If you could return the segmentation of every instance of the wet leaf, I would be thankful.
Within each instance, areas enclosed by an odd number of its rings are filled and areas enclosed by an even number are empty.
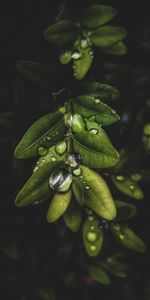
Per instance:
[[[81,182],[78,177],[75,177],[74,175],[73,180],[72,187],[73,193],[77,202],[78,202],[78,204],[82,206],[84,203],[84,191],[83,186]]]
[[[53,147],[49,149],[48,153],[44,156],[40,158],[34,170],[33,174],[18,194],[15,200],[15,202],[16,206],[21,207],[28,206],[26,205],[32,204],[36,204],[49,198],[50,196],[53,192],[49,185],[49,179],[48,181],[51,172],[55,169],[59,167],[64,161],[66,157],[66,154],[59,156],[55,150],[55,147]]]
[[[104,268],[98,265],[88,265],[88,271],[90,276],[95,280],[100,283],[104,285],[110,285],[111,281],[107,273]]]
[[[117,12],[117,11],[114,7],[103,5],[93,5],[89,7],[85,10],[85,11],[82,17],[81,22],[85,27],[90,28],[94,28],[102,25],[106,23],[116,16]]]
[[[121,56],[127,54],[127,48],[123,42],[120,42],[116,44],[109,47],[104,47],[100,49],[105,53],[113,55]]]
[[[93,57],[93,53],[91,49],[89,48],[85,48],[87,49],[82,49],[81,56],[80,58],[73,61],[73,72],[76,79],[80,80],[84,78],[84,77],[87,73],[92,63]]]
[[[38,155],[38,147],[42,146],[47,148],[53,146],[56,142],[60,140],[64,134],[66,130],[63,118],[63,114],[62,114],[58,112],[54,112],[56,113],[51,113],[44,116],[37,120],[27,131],[16,148],[15,151],[15,157],[18,158],[23,159],[36,156]]]
[[[113,234],[116,239],[121,245],[126,247],[132,250],[134,250],[138,252],[145,252],[146,248],[145,244],[131,229],[127,226],[126,225],[112,224],[111,226],[111,230]]]
[[[80,154],[82,163],[92,168],[105,168],[113,166],[116,164],[119,158],[118,154],[114,147],[112,145],[108,137],[105,132],[101,129],[100,128],[99,133],[97,129],[97,134],[93,134],[92,132],[84,131],[80,133],[74,135],[73,139],[73,143],[74,151]]]
[[[45,39],[49,42],[58,45],[62,45],[69,44],[76,40],[79,36],[79,34],[78,29],[74,22],[67,20],[63,20],[58,22],[57,23],[50,26],[46,29],[45,30],[43,34]]]
[[[117,218],[116,216],[117,221],[120,221],[125,220],[131,218],[135,215],[136,215],[137,211],[137,209],[134,205],[121,201],[117,201],[116,199],[115,203],[117,210]]]
[[[131,178],[120,175],[116,175],[118,176],[112,176],[112,181],[117,188],[122,192],[127,195],[136,199],[139,200],[143,199],[144,195],[143,196],[143,192],[140,187],[138,183],[131,179]]]
[[[98,99],[91,96],[83,95],[74,99],[73,107],[75,112],[78,113],[84,117],[88,118],[94,116],[95,116],[95,121],[103,125],[109,125],[119,120],[119,117],[116,112],[107,105],[102,102]]]
[[[104,27],[100,27],[92,31],[91,36],[91,40],[94,45],[98,47],[108,47],[113,45],[119,42],[125,38],[127,33],[125,29],[121,27],[111,26],[102,26]]]
[[[107,220],[111,220],[115,218],[116,216],[116,209],[111,193],[107,184],[101,176],[95,172],[88,168],[84,166],[81,166],[82,173],[81,174],[80,178],[81,182],[85,182],[84,185],[84,194],[85,204],[89,207],[101,217]]]
[[[103,243],[103,232],[101,228],[99,226],[99,221],[93,217],[91,215],[90,218],[89,216],[85,222],[84,222],[82,230],[83,240],[84,246],[86,251],[89,256],[93,256],[93,257],[98,255],[102,247]]]
[[[64,214],[63,216],[65,223],[73,232],[77,232],[79,230],[82,220],[82,214],[79,206],[72,200],[68,208]]]
[[[47,212],[47,221],[50,223],[57,221],[64,213],[67,209],[71,200],[71,194],[72,196],[71,188],[68,192],[64,193],[56,193],[53,197],[50,204],[49,208]]]
[[[103,261],[101,264],[104,269],[109,272],[109,273],[121,278],[126,278],[127,276],[127,272],[129,268],[130,270],[130,266],[124,263],[120,262],[116,260],[111,260],[111,257],[110,260],[106,262],[103,263]]]

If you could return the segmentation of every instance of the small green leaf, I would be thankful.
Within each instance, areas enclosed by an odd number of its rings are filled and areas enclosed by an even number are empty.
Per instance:
[[[80,96],[75,98],[74,101],[73,105],[74,109],[75,112],[78,113],[84,117],[88,118],[93,116],[94,114],[95,118],[95,121],[103,125],[109,125],[119,120],[119,117],[115,111],[110,108],[110,107],[103,103],[98,99],[91,96],[83,95]]]
[[[91,216],[84,222],[82,230],[83,240],[83,241],[85,248],[86,251],[89,256],[93,256],[93,257],[98,255],[102,247],[103,243],[103,232],[101,228],[99,226],[99,221],[92,216]]]
[[[23,207],[32,204],[37,204],[49,198],[53,191],[51,189],[49,185],[48,179],[52,171],[60,166],[64,161],[66,157],[66,154],[59,156],[55,150],[55,147],[53,147],[49,149],[47,154],[39,159],[35,168],[33,174],[18,194],[15,200],[15,204],[19,207]]]
[[[111,226],[111,230],[114,236],[119,243],[124,246],[130,249],[140,252],[144,252],[146,249],[145,243],[127,226],[126,225],[112,224]]]
[[[50,223],[57,221],[64,213],[67,209],[71,200],[71,194],[72,196],[71,188],[68,192],[64,193],[56,193],[53,197],[50,204],[49,208],[47,212],[47,221]]]
[[[72,200],[69,206],[63,216],[65,223],[73,232],[77,232],[79,230],[82,220],[82,214],[80,209],[78,205],[73,201]]]
[[[49,42],[58,45],[62,45],[69,44],[76,40],[79,36],[79,34],[78,29],[74,22],[67,20],[63,20],[58,22],[57,23],[50,26],[45,30],[43,34],[45,39]]]
[[[127,33],[125,29],[121,27],[111,26],[102,26],[104,27],[100,27],[92,31],[91,36],[91,40],[94,45],[98,47],[108,47],[113,45],[119,42],[125,38]]]
[[[87,167],[96,168],[107,168],[115,165],[117,162],[119,158],[118,153],[114,148],[105,132],[101,129],[98,131],[97,129],[97,134],[93,134],[92,132],[88,131],[84,131],[80,133],[74,135],[73,140],[73,145],[74,151],[79,153],[81,156],[81,160],[83,164],[89,166]]]
[[[78,203],[78,204],[82,206],[84,203],[84,191],[83,186],[78,177],[73,176],[72,188],[73,192],[74,195],[76,200]]]
[[[117,215],[116,220],[119,221],[125,220],[131,218],[136,215],[137,211],[137,209],[134,205],[121,201],[117,201],[116,199],[115,203],[117,210]]]
[[[87,73],[92,63],[93,58],[93,54],[92,49],[88,47],[88,48],[80,50],[82,51],[81,53],[81,57],[78,59],[74,59],[73,64],[73,72],[76,79],[80,80],[84,78],[84,77]]]
[[[143,199],[144,195],[143,196],[143,192],[140,187],[138,183],[131,179],[131,178],[120,175],[116,175],[118,176],[112,176],[112,181],[117,188],[122,192],[127,195],[136,199],[139,200]]]
[[[116,216],[116,209],[111,193],[107,184],[101,176],[95,172],[88,168],[84,166],[80,166],[82,171],[80,178],[81,182],[85,182],[84,185],[84,194],[85,204],[89,207],[101,217],[107,220],[111,220],[115,218]]]
[[[113,55],[121,56],[126,54],[127,52],[127,48],[123,42],[120,42],[116,44],[109,47],[104,47],[100,49],[105,53]]]
[[[104,268],[98,265],[88,265],[88,271],[90,276],[95,280],[100,283],[104,285],[110,285],[111,282],[109,277],[107,273],[104,269]]]
[[[58,112],[54,112],[56,113],[51,113],[44,116],[37,120],[28,130],[25,134],[16,148],[15,153],[15,157],[18,158],[23,159],[36,156],[38,155],[38,147],[42,146],[47,148],[53,146],[56,142],[60,140],[64,134],[66,130],[63,118],[63,114],[62,114]]]
[[[63,51],[59,57],[60,62],[63,64],[67,64],[71,61],[72,57],[71,56],[72,52],[69,50],[65,50],[67,51]]]
[[[85,129],[85,124],[83,119],[80,114],[74,114],[72,117],[71,127],[72,131],[76,133],[80,132]]]
[[[117,12],[117,11],[114,7],[103,5],[93,5],[89,7],[85,10],[85,11],[81,20],[81,23],[86,27],[90,29],[90,28],[94,28],[102,25],[106,23],[116,16]]]
[[[124,263],[120,262],[119,262],[116,260],[111,259],[111,256],[108,261],[107,259],[106,262],[103,263],[102,261],[101,265],[102,267],[111,274],[112,274],[120,278],[126,278],[127,276],[127,270],[130,269],[130,266]]]

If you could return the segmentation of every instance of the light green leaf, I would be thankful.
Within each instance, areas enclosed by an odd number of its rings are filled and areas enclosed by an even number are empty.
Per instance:
[[[80,166],[82,171],[80,178],[81,182],[85,182],[84,185],[84,194],[85,204],[89,207],[101,217],[107,220],[111,220],[115,218],[116,216],[116,209],[111,193],[107,184],[101,176],[95,172],[88,168],[84,166]]]
[[[71,200],[71,194],[72,196],[71,188],[68,192],[64,193],[56,193],[53,197],[50,204],[49,208],[47,212],[47,221],[50,223],[57,221],[64,213],[68,207]]]
[[[82,206],[84,203],[84,191],[83,186],[81,182],[78,177],[73,176],[72,188],[73,192],[74,195],[76,200],[78,203],[78,204]]]
[[[113,45],[119,42],[125,38],[127,33],[125,29],[121,27],[111,26],[102,26],[104,27],[100,27],[92,31],[91,36],[91,40],[94,45],[98,47],[108,47]]]
[[[63,216],[65,223],[73,232],[77,232],[79,230],[82,220],[82,214],[80,209],[78,205],[73,201],[72,200],[69,206]]]
[[[18,145],[15,150],[15,157],[18,158],[23,159],[36,156],[38,155],[38,147],[42,146],[47,148],[53,146],[56,142],[60,140],[64,134],[66,130],[63,118],[63,114],[62,114],[58,112],[54,112],[56,113],[51,113],[44,116],[37,120],[28,130],[23,137]]]
[[[122,192],[127,195],[136,199],[139,200],[143,199],[144,195],[143,196],[143,192],[140,187],[138,183],[131,179],[131,178],[120,175],[116,175],[118,176],[112,176],[112,181],[117,188]]]
[[[81,156],[81,160],[83,164],[89,166],[87,167],[96,168],[107,168],[115,165],[117,162],[119,158],[118,153],[114,148],[105,132],[101,129],[96,133],[98,134],[93,134],[92,132],[88,131],[84,131],[80,133],[74,135],[73,140],[73,145],[74,151],[79,153]]]
[[[64,51],[66,50],[64,50],[59,57],[60,62],[63,64],[67,64],[71,61],[72,57],[71,56],[72,52],[69,50]]]
[[[84,77],[87,73],[92,63],[93,57],[93,53],[91,49],[91,48],[88,47],[88,48],[80,50],[83,52],[81,52],[81,56],[80,58],[73,61],[73,72],[76,79],[80,80],[84,78]]]
[[[135,215],[136,215],[137,211],[137,209],[134,205],[121,201],[117,201],[116,199],[115,203],[117,210],[117,218],[116,216],[117,221],[120,221],[125,220],[131,218]]]
[[[93,257],[98,255],[102,247],[103,243],[103,232],[99,225],[99,221],[93,217],[91,216],[84,222],[82,230],[83,240],[84,246],[86,251],[89,256],[93,256]]]
[[[109,277],[107,273],[104,269],[104,268],[98,265],[88,265],[88,271],[90,276],[95,280],[100,283],[104,285],[110,285],[111,282]]]
[[[144,252],[146,249],[145,243],[127,226],[126,225],[112,224],[111,226],[111,230],[114,236],[119,243],[124,246],[130,249],[140,252]]]
[[[85,27],[90,28],[94,28],[102,25],[106,23],[116,16],[117,12],[117,11],[114,7],[103,5],[93,5],[89,7],[88,7],[85,11],[81,20],[81,22]]]
[[[43,34],[45,39],[49,42],[58,45],[62,45],[69,44],[76,40],[79,36],[79,34],[78,29],[74,22],[67,20],[63,20],[58,22],[57,23],[50,26],[45,30]]]
[[[103,103],[98,99],[91,96],[83,95],[80,96],[75,98],[74,101],[73,105],[74,109],[75,112],[78,113],[84,117],[88,118],[92,116],[95,116],[95,121],[103,125],[109,125],[119,120],[119,117],[115,111],[105,104]]]
[[[120,56],[122,56],[126,54],[127,54],[127,48],[123,42],[120,42],[116,44],[109,47],[105,47],[101,48],[102,51],[108,54]]]
[[[15,200],[15,204],[19,207],[23,207],[32,204],[36,204],[49,198],[53,191],[51,189],[49,185],[48,179],[52,171],[60,166],[64,161],[66,157],[65,153],[64,155],[59,156],[55,150],[55,147],[53,147],[49,149],[47,154],[39,159],[35,168],[33,174],[18,194]]]

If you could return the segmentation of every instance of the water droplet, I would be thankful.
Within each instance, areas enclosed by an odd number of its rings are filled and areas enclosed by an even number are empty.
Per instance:
[[[53,162],[57,160],[55,159],[57,158],[53,157],[51,159]]]
[[[72,122],[72,114],[69,112],[64,114],[64,119],[65,125],[69,128],[71,126]]]
[[[131,191],[132,189],[132,192],[135,188],[134,185],[130,185],[129,187]]]
[[[137,199],[139,199],[139,200],[143,198],[143,192],[140,190],[136,190],[133,192],[133,196]]]
[[[83,176],[81,174],[80,179],[83,179]]]
[[[96,228],[92,225],[90,228],[91,231],[94,231],[95,229]]]
[[[81,58],[82,54],[80,51],[76,50],[76,51],[72,53],[72,59],[76,60],[80,58]]]
[[[124,234],[120,234],[119,237],[122,241],[124,238]]]
[[[46,136],[46,140],[49,141],[51,140],[51,137],[50,136]]]
[[[91,242],[95,242],[97,239],[97,234],[94,232],[88,232],[86,238],[87,236],[87,239]]]
[[[94,219],[94,216],[88,216],[88,220],[91,221],[95,220]]]
[[[37,148],[39,149],[37,151],[39,156],[43,156],[47,154],[48,150],[45,148],[41,146]]]
[[[90,250],[94,252],[96,250],[96,246],[95,245],[91,245],[90,248]]]
[[[40,167],[36,166],[35,167],[33,170],[33,173],[35,173],[38,169]]]
[[[131,175],[131,179],[135,181],[136,182],[140,181],[142,177],[141,174],[137,173]]]
[[[49,184],[52,189],[59,192],[64,192],[68,191],[72,182],[72,174],[70,173],[65,169],[56,169],[58,170],[54,170],[51,174],[49,180]]]
[[[76,176],[79,176],[81,173],[81,169],[79,168],[75,168],[77,169],[73,170],[73,174]]]
[[[34,205],[38,205],[40,202],[41,201],[36,201],[32,204]]]
[[[66,163],[69,164],[70,167],[75,168],[77,167],[81,160],[81,156],[77,153],[71,153],[68,157]]]
[[[95,116],[93,116],[95,115],[91,116],[88,118],[90,122],[91,121],[95,121]]]
[[[117,175],[116,178],[116,180],[121,181],[123,181],[124,180],[124,176],[121,175]]]
[[[46,160],[44,159],[40,160],[44,163]]]
[[[61,155],[63,155],[66,150],[66,148],[67,146],[65,141],[60,141],[62,142],[58,142],[55,147],[56,152]]]
[[[98,132],[98,130],[93,128],[94,129],[90,129],[90,133],[94,134],[95,136]]]
[[[83,49],[87,48],[88,45],[88,41],[85,39],[81,39],[80,45],[81,43],[81,48]]]
[[[85,189],[88,190],[91,188],[89,186],[85,186]]]
[[[95,103],[97,104],[101,102],[100,101],[99,99],[95,99]]]
[[[61,107],[60,107],[58,111],[63,114],[66,112],[66,108],[67,107],[63,106]]]

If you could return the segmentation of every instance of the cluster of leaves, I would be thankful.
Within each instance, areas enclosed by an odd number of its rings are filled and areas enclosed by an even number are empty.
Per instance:
[[[93,5],[88,7],[80,18],[75,18],[72,21],[65,11],[63,11],[60,13],[56,23],[48,27],[44,32],[44,36],[47,41],[54,44],[59,46],[60,50],[60,55],[59,59],[62,64],[67,64],[72,61],[73,67],[73,72],[76,79],[80,80],[84,78],[90,67],[92,63],[93,57],[93,47],[96,47],[105,53],[120,56],[126,54],[127,50],[125,45],[122,41],[126,36],[126,31],[124,28],[105,24],[111,20],[117,15],[117,11],[114,7],[103,5]]]

